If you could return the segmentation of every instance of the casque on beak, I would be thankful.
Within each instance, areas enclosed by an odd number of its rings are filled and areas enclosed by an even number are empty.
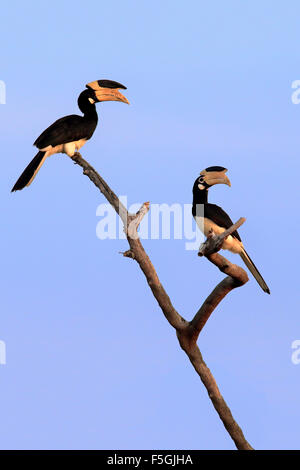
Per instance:
[[[217,184],[225,184],[231,187],[231,183],[229,179],[225,174],[228,170],[224,168],[225,169],[223,169],[219,171],[210,171],[204,170],[199,174],[204,177],[203,178],[204,182],[210,186]]]
[[[96,99],[100,102],[107,101],[117,101],[125,103],[130,104],[126,97],[119,92],[119,88],[126,89],[126,87],[117,82],[109,81],[111,80],[98,80],[88,83],[86,86],[94,91]]]

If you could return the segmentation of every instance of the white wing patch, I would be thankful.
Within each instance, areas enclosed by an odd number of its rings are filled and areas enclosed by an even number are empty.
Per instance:
[[[74,156],[75,151],[79,151],[82,146],[86,143],[86,139],[80,139],[80,140],[67,143],[59,145],[53,147],[50,145],[42,149],[39,150],[43,151],[47,152],[46,153],[45,157],[48,157],[54,154],[60,153],[64,153],[71,157]]]

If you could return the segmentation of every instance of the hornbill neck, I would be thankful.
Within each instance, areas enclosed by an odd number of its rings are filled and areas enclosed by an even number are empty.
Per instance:
[[[198,214],[199,210],[201,211],[201,210],[198,206],[198,210],[197,208],[197,205],[202,205],[207,203],[208,197],[208,190],[200,190],[202,191],[197,190],[193,192],[193,198],[192,213],[194,217]]]
[[[90,96],[90,92],[89,90],[85,90],[79,95],[78,100],[78,106],[82,113],[84,114],[84,118],[88,119],[89,120],[98,121],[98,117],[95,104],[90,102],[89,100]]]
[[[208,190],[198,190],[193,193],[193,205],[200,204],[204,204],[208,202]]]

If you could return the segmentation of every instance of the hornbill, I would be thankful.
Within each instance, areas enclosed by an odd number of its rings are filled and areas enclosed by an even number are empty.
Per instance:
[[[226,212],[220,207],[214,204],[208,203],[208,189],[215,184],[224,184],[231,186],[230,180],[226,175],[227,169],[220,166],[213,166],[207,168],[201,172],[199,177],[195,180],[193,188],[193,200],[192,213],[198,226],[207,238],[210,229],[217,235],[223,232],[228,228],[232,226],[233,222]],[[225,239],[222,245],[222,249],[228,250],[234,253],[238,253],[260,286],[266,293],[270,294],[270,291],[266,283],[246,251],[239,235],[237,231],[235,231]]]
[[[23,188],[30,185],[47,157],[57,153],[64,153],[71,157],[91,138],[97,126],[98,118],[95,103],[106,101],[119,101],[129,104],[129,101],[117,90],[126,88],[125,86],[117,82],[109,80],[97,80],[87,84],[85,90],[78,96],[78,107],[84,116],[74,115],[69,115],[57,120],[40,135],[33,144],[40,150],[37,154],[25,169],[13,187],[12,192]]]

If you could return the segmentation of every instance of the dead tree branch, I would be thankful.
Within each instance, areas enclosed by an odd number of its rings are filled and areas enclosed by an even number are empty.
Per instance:
[[[211,233],[206,241],[200,248],[199,255],[204,256],[228,276],[221,281],[208,297],[190,322],[186,320],[177,312],[159,279],[153,264],[145,251],[138,235],[138,227],[142,220],[149,210],[149,202],[143,204],[137,214],[129,214],[126,208],[121,203],[118,198],[103,179],[80,154],[76,153],[72,160],[83,168],[83,172],[103,194],[119,215],[124,225],[124,229],[130,249],[122,255],[134,259],[138,263],[145,276],[149,286],[163,313],[170,324],[175,328],[180,345],[185,352],[207,390],[210,399],[225,427],[238,449],[243,450],[252,450],[251,445],[246,440],[240,427],[234,419],[230,410],[222,396],[211,372],[205,363],[197,344],[198,337],[211,314],[224,297],[233,289],[246,283],[248,279],[246,272],[241,268],[233,264],[217,253],[220,248],[225,237],[238,228],[246,219],[241,219],[224,233],[217,236]]]

